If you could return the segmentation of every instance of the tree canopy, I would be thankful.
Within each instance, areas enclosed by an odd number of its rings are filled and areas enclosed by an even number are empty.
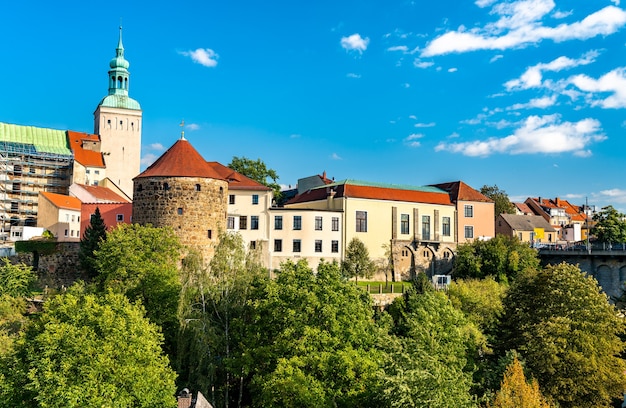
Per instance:
[[[341,270],[344,276],[349,279],[354,278],[358,281],[358,277],[367,278],[372,276],[375,270],[376,266],[369,256],[369,251],[363,242],[359,239],[355,237],[349,243],[346,249],[345,259],[341,262]]]
[[[233,156],[231,162],[226,166],[272,189],[274,193],[274,199],[279,200],[281,193],[281,187],[277,182],[279,178],[278,174],[274,169],[268,168],[266,164],[260,159],[254,160],[244,157]]]
[[[521,362],[516,356],[513,361],[507,368],[499,390],[493,403],[489,405],[489,408],[550,408],[551,406],[546,400],[541,393],[537,381],[533,378],[529,383],[526,379]]]
[[[619,337],[624,331],[624,322],[599,287],[595,279],[581,272],[577,265],[559,264],[539,270],[527,270],[517,277],[504,300],[504,311],[500,350],[517,350],[522,356],[534,378],[538,380],[544,394],[559,404],[562,408],[609,406],[612,398],[621,397],[626,383],[624,373],[626,365],[619,355],[624,349],[624,344]]]
[[[162,338],[158,328],[144,317],[144,311],[141,306],[132,304],[122,295],[110,292],[102,296],[82,293],[79,288],[54,298],[46,303],[45,310],[37,320],[33,320],[15,346],[15,352],[3,362],[4,377],[0,406],[13,408],[26,407],[53,407],[84,408],[119,407],[123,408],[148,407],[171,407],[175,405],[174,397],[175,389],[174,382],[175,374],[170,368],[160,346]]]
[[[494,213],[495,217],[501,214],[515,214],[515,208],[509,199],[507,193],[496,185],[491,186],[485,185],[480,189],[480,193],[481,193],[489,198],[494,201],[495,208],[494,209]]]
[[[455,257],[452,274],[456,278],[474,278],[481,279],[491,275],[498,281],[508,281],[515,278],[517,274],[527,268],[536,269],[539,265],[538,253],[526,243],[521,242],[515,237],[509,237],[502,235],[497,235],[493,238],[485,241],[479,240],[459,245]]]
[[[178,276],[178,263],[180,259],[181,244],[171,228],[157,228],[149,225],[143,226],[136,224],[121,224],[108,233],[106,239],[95,252],[96,259],[95,263],[99,272],[98,282],[103,291],[109,290],[126,295],[131,301],[141,301],[146,309],[147,317],[162,328],[166,340],[165,349],[171,356],[174,351],[174,345],[178,330],[178,320],[177,313],[180,290],[180,284]]]
[[[610,206],[603,207],[598,213],[594,214],[593,219],[595,223],[590,233],[595,236],[598,241],[606,243],[622,243],[626,242],[626,216]]]

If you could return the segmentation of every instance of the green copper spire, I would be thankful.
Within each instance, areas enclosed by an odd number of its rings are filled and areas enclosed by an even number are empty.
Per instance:
[[[130,64],[124,57],[124,49],[122,41],[122,28],[120,25],[119,30],[119,38],[116,50],[116,56],[109,62],[110,70],[108,71],[109,77],[109,83],[108,96],[101,101],[100,106],[140,110],[139,103],[128,96],[129,82],[129,78],[130,74],[128,68]]]

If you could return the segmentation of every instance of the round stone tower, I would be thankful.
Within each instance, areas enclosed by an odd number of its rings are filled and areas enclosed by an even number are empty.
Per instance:
[[[199,250],[206,262],[214,255],[214,248],[218,241],[219,233],[226,230],[226,221],[228,190],[228,183],[201,156],[183,136],[148,168],[133,179],[133,222],[143,225],[150,224],[156,227],[171,227],[185,246]]]

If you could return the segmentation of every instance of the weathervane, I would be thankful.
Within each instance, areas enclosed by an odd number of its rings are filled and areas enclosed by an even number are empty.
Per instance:
[[[181,140],[185,140],[184,131],[184,125],[185,127],[184,119],[183,119],[180,124],[179,126],[181,126]]]

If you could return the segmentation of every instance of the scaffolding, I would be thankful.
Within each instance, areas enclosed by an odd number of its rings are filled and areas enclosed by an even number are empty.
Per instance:
[[[37,226],[37,221],[39,192],[49,192],[68,195],[73,163],[73,155],[69,154],[55,153],[40,151],[32,144],[9,141],[0,141],[0,239],[5,240],[9,233],[11,226]]]

